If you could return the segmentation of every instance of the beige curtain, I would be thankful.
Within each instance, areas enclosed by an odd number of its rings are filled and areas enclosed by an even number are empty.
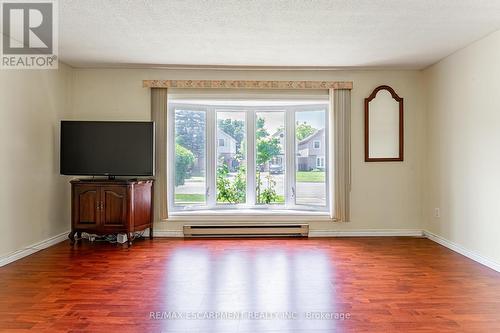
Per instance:
[[[346,222],[350,221],[351,163],[351,89],[329,89],[330,97],[331,113],[329,118],[331,131],[330,138],[330,170],[334,170],[330,179],[330,188],[334,189],[330,198],[331,218],[341,222]],[[151,118],[155,123],[155,175],[156,175],[154,200],[155,212],[155,221],[165,220],[168,216],[167,170],[167,88],[151,88]]]
[[[333,107],[331,111],[330,124],[330,128],[334,130],[330,138],[330,156],[333,156],[330,166],[330,170],[334,170],[333,175],[330,179],[330,188],[334,188],[334,195],[331,196],[330,205],[333,209],[331,211],[331,217],[336,220],[342,222],[346,222],[350,221],[350,202],[351,180],[351,91],[348,89],[332,89],[330,92],[331,104]]]
[[[166,219],[168,216],[167,205],[168,200],[167,195],[167,124],[167,89],[163,88],[151,88],[151,118],[155,123],[155,182],[154,201],[155,221],[160,221]]]

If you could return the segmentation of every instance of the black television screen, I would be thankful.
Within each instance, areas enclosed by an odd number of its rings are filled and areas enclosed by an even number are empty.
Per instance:
[[[154,122],[94,121],[61,121],[60,160],[60,173],[64,175],[146,176],[152,176],[154,172]]]

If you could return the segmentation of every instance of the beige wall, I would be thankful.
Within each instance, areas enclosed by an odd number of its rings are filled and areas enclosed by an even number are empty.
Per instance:
[[[424,71],[428,97],[427,142],[428,158],[426,170],[427,180],[423,196],[425,200],[424,218],[426,222],[425,228],[434,233],[466,249],[494,261],[500,265],[500,100],[498,96],[500,89],[500,31],[499,31],[457,52]],[[434,208],[440,208],[440,218],[434,218]]]
[[[7,254],[67,231],[70,227],[69,186],[65,177],[59,176],[58,142],[59,138],[59,120],[70,116],[71,69],[61,63],[59,70],[0,70],[0,173],[2,177],[0,189],[0,257]]]
[[[75,118],[85,120],[150,120],[150,99],[149,90],[142,87],[142,79],[190,79],[295,80],[351,80],[355,83],[352,95],[352,222],[343,224],[335,223],[314,223],[310,227],[319,230],[404,229],[422,229],[422,190],[423,176],[425,104],[422,87],[422,73],[418,71],[264,71],[171,70],[150,69],[74,69],[73,109]],[[363,152],[363,108],[364,98],[368,96],[377,85],[386,84],[392,86],[405,100],[405,161],[401,163],[365,163]],[[164,222],[157,225],[157,230],[181,230],[182,222]]]
[[[0,193],[0,256],[64,232],[69,228],[70,194],[68,179],[58,175],[58,124],[60,119],[103,120],[150,120],[150,91],[142,87],[142,79],[345,80],[353,81],[352,102],[352,223],[311,223],[312,230],[388,230],[425,229],[457,245],[500,264],[500,155],[498,147],[500,140],[500,100],[496,97],[500,84],[500,31],[457,52],[424,71],[268,71],[125,69],[72,69],[64,65],[57,71],[0,71],[0,149],[0,171],[4,176]],[[405,161],[401,163],[365,163],[363,156],[363,100],[377,85],[390,84],[405,101]],[[157,230],[181,231],[181,221],[156,224]],[[440,208],[441,218],[434,217],[434,208]]]

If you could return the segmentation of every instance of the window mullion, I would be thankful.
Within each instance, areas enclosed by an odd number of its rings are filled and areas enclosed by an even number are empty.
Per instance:
[[[167,109],[167,138],[168,142],[167,147],[167,172],[168,176],[167,181],[167,193],[171,195],[167,196],[169,210],[175,210],[175,172],[176,162],[175,142],[176,138],[175,129],[175,114],[176,110],[174,109],[171,110]],[[168,161],[175,161],[171,165]]]
[[[296,191],[295,178],[295,145],[296,147],[295,138],[295,112],[290,110],[285,112],[285,179],[285,203],[286,207],[291,207],[295,206],[295,195]]]
[[[217,161],[216,156],[217,152],[216,145],[216,127],[217,129],[215,109],[213,108],[208,108],[206,116],[206,160],[207,158],[206,175],[207,187],[206,191],[207,199],[206,197],[207,206],[210,208],[214,208],[216,205],[216,165]]]
[[[255,142],[255,110],[250,110],[246,112],[246,131],[245,135],[247,143],[246,155],[247,167],[246,174],[247,178],[246,199],[246,204],[253,207],[256,203],[256,185],[255,183],[256,179]]]

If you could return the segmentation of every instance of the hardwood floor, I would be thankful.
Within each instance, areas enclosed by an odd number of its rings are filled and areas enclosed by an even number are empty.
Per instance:
[[[414,238],[383,238],[283,239],[199,239],[193,240],[171,239],[137,240],[131,249],[103,243],[91,244],[87,242],[72,247],[67,243],[62,243],[0,268],[0,330],[7,332],[35,331],[40,332],[340,332],[500,332],[500,274],[426,239]]]

